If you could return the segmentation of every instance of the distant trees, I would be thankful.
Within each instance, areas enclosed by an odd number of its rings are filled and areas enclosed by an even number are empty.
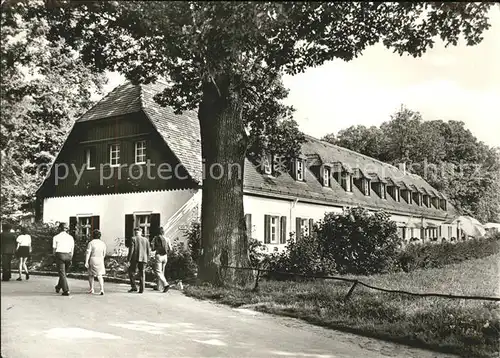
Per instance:
[[[91,96],[93,92],[99,94],[106,77],[97,74],[84,67],[75,52],[69,50],[60,42],[50,43],[39,35],[49,30],[46,22],[40,20],[24,21],[22,17],[23,7],[2,6],[1,21],[1,63],[2,73],[0,85],[1,91],[1,108],[0,141],[2,182],[1,201],[1,219],[11,218],[29,207],[34,199],[35,192],[61,145],[74,120],[92,105]],[[43,4],[32,2],[30,7],[43,6]]]
[[[352,126],[339,132],[336,137],[332,134],[327,135],[329,142],[361,153],[391,164],[406,163],[406,167],[412,172],[421,176],[437,189],[445,193],[460,212],[471,215],[484,222],[496,221],[500,212],[500,157],[498,148],[492,148],[479,141],[460,121],[444,121],[440,120],[424,121],[420,113],[404,107],[379,127]]]

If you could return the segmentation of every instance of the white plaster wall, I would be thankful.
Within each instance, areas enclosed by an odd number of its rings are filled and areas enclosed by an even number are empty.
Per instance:
[[[332,212],[337,213],[341,213],[343,208],[339,206],[331,206],[301,202],[300,200],[296,203],[292,200],[268,198],[250,195],[244,195],[244,208],[245,214],[252,214],[252,237],[262,242],[264,241],[264,215],[287,216],[287,232],[296,232],[296,217],[307,218],[312,218],[315,222],[324,218],[325,213]],[[391,220],[402,223],[421,224],[421,218],[417,217],[391,214]],[[440,240],[442,236],[449,239],[448,232],[448,225],[442,225],[443,220],[423,218],[427,222],[442,226]],[[285,248],[285,244],[267,244],[268,251],[281,251]],[[414,236],[420,237],[420,229],[414,229]],[[452,236],[456,236],[456,226],[452,226]],[[407,229],[406,238],[410,237],[411,232]]]
[[[143,211],[145,212],[160,213],[160,225],[165,225],[169,219],[181,209],[181,207],[197,192],[192,190],[178,190],[176,191],[162,191],[120,194],[46,198],[44,201],[43,214],[43,222],[64,222],[69,223],[69,216],[92,215],[98,215],[100,218],[100,229],[102,233],[102,239],[106,243],[108,253],[112,253],[116,246],[116,238],[124,239],[125,233],[125,215]]]
[[[244,195],[244,213],[252,215],[252,237],[262,242],[264,241],[264,215],[287,216],[287,233],[295,232],[296,228],[296,222],[295,221],[297,217],[306,218],[311,218],[316,221],[324,218],[324,214],[328,212],[342,212],[342,208],[301,202],[300,200],[296,203],[292,200],[277,199],[261,197],[249,195]],[[285,244],[268,244],[267,246],[269,251],[281,251],[285,248]]]

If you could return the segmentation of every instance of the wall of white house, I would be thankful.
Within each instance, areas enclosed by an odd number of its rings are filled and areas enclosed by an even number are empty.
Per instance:
[[[344,207],[307,203],[300,201],[262,197],[251,195],[244,195],[244,210],[245,214],[251,214],[252,230],[252,237],[264,243],[265,229],[265,215],[280,216],[287,216],[287,233],[296,232],[296,218],[312,219],[316,222],[324,218],[326,212],[342,213]],[[452,237],[457,237],[457,229],[456,225],[444,225],[442,220],[427,218],[423,218],[426,225],[435,225],[435,231],[428,230],[426,233],[426,240],[437,236],[439,241],[444,237],[448,240]],[[401,226],[416,226],[422,224],[422,217],[417,217],[392,214],[390,218]],[[271,252],[276,251],[280,252],[285,249],[285,244],[280,244],[278,240],[267,245],[267,250]],[[407,240],[412,237],[420,238],[420,229],[414,228],[413,231],[409,228],[405,228],[405,239]],[[399,234],[403,234],[400,229]]]
[[[179,190],[118,194],[65,197],[48,198],[44,199],[43,222],[69,222],[69,216],[99,216],[102,237],[107,246],[109,254],[117,253],[118,239],[123,242],[125,234],[125,214],[143,213],[160,213],[160,225],[164,227],[166,235],[173,240],[184,241],[184,230],[188,228],[191,221],[199,217],[201,205],[202,194],[201,190]],[[312,219],[316,222],[324,218],[325,213],[333,212],[340,213],[344,209],[340,206],[331,206],[284,199],[271,198],[244,194],[244,214],[251,214],[252,231],[252,237],[264,243],[265,229],[265,215],[286,217],[287,241],[290,233],[296,232],[296,218]],[[457,237],[457,230],[456,225],[443,225],[440,220],[426,218],[424,222],[436,225],[435,231],[428,233],[430,237],[437,236],[439,240],[444,237],[448,240],[452,237]],[[422,218],[400,215],[391,215],[391,219],[401,224],[409,226],[421,224]],[[281,244],[278,237],[276,241],[266,245],[269,252],[285,250],[285,244]],[[408,227],[404,233],[407,240],[411,237],[420,237],[420,229],[414,228],[413,232]],[[441,231],[439,236],[439,226]]]
[[[177,226],[169,233],[170,237],[178,235],[180,222],[185,223],[181,220],[175,220],[175,218],[197,210],[196,205],[191,206],[186,204],[192,203],[196,204],[202,197],[194,190],[173,190],[171,191],[162,191],[118,194],[63,197],[45,198],[43,209],[43,222],[64,222],[68,223],[71,216],[99,216],[100,228],[103,240],[106,244],[108,253],[112,254],[119,245],[117,239],[123,242],[125,235],[125,215],[141,213],[160,213],[160,224],[170,231],[172,221]]]

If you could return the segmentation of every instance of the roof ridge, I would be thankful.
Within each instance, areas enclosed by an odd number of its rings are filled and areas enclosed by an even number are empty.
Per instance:
[[[391,164],[384,162],[372,157],[366,155],[347,148],[333,144],[329,142],[319,139],[311,135],[305,134],[304,135],[304,136],[320,142],[323,144],[337,148],[341,149],[354,154],[374,161],[380,164],[391,167],[397,170],[401,171],[399,168]]]

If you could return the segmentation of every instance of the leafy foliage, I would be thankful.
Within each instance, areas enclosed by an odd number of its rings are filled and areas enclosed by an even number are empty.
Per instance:
[[[330,275],[337,272],[343,274],[360,274],[364,275],[391,271],[397,269],[397,256],[402,240],[398,237],[396,225],[387,213],[379,212],[372,214],[361,208],[354,208],[345,211],[341,214],[329,213],[315,227],[313,235],[295,240],[291,238],[287,245],[287,250],[279,254],[273,254],[268,259],[268,267],[271,271],[275,271],[308,275]],[[286,275],[270,274],[269,277],[280,279],[290,279]]]
[[[439,268],[448,265],[468,260],[485,257],[496,254],[500,252],[500,243],[499,236],[485,239],[476,239],[458,242],[454,244],[445,242],[439,244],[423,245],[409,245],[400,253],[399,258],[400,266],[405,272],[409,272],[418,269]]]
[[[1,64],[2,70],[1,87],[1,106],[0,145],[2,168],[2,220],[29,208],[34,198],[35,192],[45,175],[74,119],[90,107],[92,103],[91,97],[93,92],[99,94],[106,77],[94,73],[84,66],[77,53],[71,50],[61,41],[49,42],[41,35],[49,30],[48,23],[42,19],[23,19],[27,9],[23,3],[9,6],[3,4],[1,18]],[[40,9],[44,4],[40,1],[28,3],[31,9]]]
[[[202,138],[202,153],[209,165],[235,160],[242,162],[248,143],[245,128],[270,136],[279,118],[285,118],[289,109],[279,101],[287,95],[280,80],[283,73],[294,74],[336,58],[348,61],[360,55],[366,48],[379,42],[401,54],[408,53],[417,57],[433,45],[435,37],[440,36],[447,45],[456,44],[462,35],[470,46],[481,42],[481,33],[489,27],[486,13],[492,4],[442,3],[295,2],[186,2],[51,1],[44,11],[31,11],[30,17],[47,19],[51,27],[47,37],[52,43],[64,39],[66,44],[80,53],[84,62],[96,71],[111,70],[119,71],[135,82],[152,82],[161,77],[171,84],[155,98],[159,103],[172,106],[178,111],[198,108]],[[228,181],[228,187],[214,185],[210,178],[204,182],[205,187],[212,185],[213,192],[205,204],[219,206],[221,217],[211,218],[206,214],[202,216],[204,234],[202,259],[208,282],[221,283],[218,274],[222,256],[238,263],[245,263],[248,257],[246,236],[239,225],[243,209],[242,181]],[[219,226],[210,224],[233,212],[234,217]],[[222,192],[235,192],[235,197],[223,196]]]
[[[318,225],[317,234],[322,245],[323,256],[328,258],[336,263],[336,267],[339,273],[361,274],[365,275],[386,272],[392,270],[396,264],[395,258],[401,244],[401,239],[397,234],[396,224],[390,219],[390,215],[383,212],[378,212],[371,214],[363,208],[352,208],[341,214],[327,213],[324,218]]]
[[[500,152],[498,148],[491,148],[481,142],[465,127],[463,122],[455,121],[444,122],[440,120],[424,121],[419,113],[404,107],[396,113],[379,127],[353,126],[339,132],[337,137],[331,135],[327,138],[332,143],[395,165],[405,162],[407,170],[421,176],[437,189],[445,193],[452,203],[461,213],[478,218],[482,222],[497,221],[500,213]]]

